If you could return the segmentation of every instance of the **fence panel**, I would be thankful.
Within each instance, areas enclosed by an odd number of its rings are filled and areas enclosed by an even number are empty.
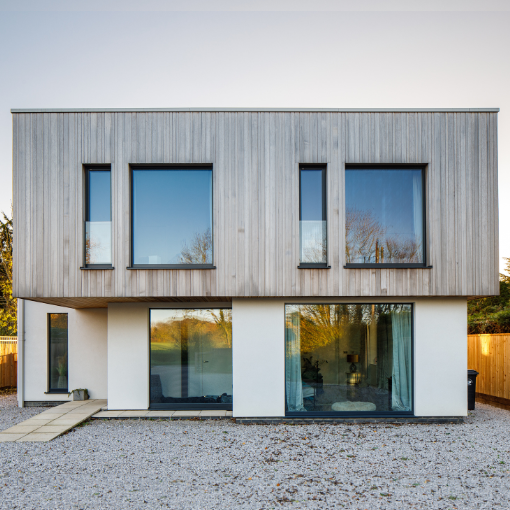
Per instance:
[[[479,372],[477,379],[476,387],[477,393],[499,398],[510,400],[510,334],[486,334],[484,335],[468,335],[468,369],[472,369]]]
[[[17,387],[17,337],[0,337],[0,388],[7,387]]]

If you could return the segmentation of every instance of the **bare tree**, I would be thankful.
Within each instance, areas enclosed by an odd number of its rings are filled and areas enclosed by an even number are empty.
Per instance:
[[[386,231],[384,227],[375,219],[370,211],[365,211],[349,208],[346,212],[346,263],[355,262],[360,260],[369,261],[376,251],[376,245],[379,239],[383,239]]]
[[[346,262],[383,263],[421,262],[421,243],[412,237],[395,234],[388,235],[387,229],[374,217],[372,212],[354,209],[347,209],[346,214]]]
[[[212,263],[212,237],[211,230],[209,227],[204,233],[195,233],[191,241],[190,246],[185,242],[181,251],[181,263],[188,264],[208,264]]]

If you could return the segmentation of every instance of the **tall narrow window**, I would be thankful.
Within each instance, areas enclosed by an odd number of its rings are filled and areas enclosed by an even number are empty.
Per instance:
[[[346,265],[377,265],[384,264],[388,266],[423,267],[425,263],[424,236],[424,170],[420,168],[385,167],[351,168],[347,167],[345,172],[346,230]]]
[[[94,168],[86,170],[86,206],[85,229],[85,263],[87,267],[100,267],[102,266],[111,267],[112,261],[112,252],[111,247],[112,243],[111,226],[111,173],[109,168]]]
[[[322,168],[300,167],[300,267],[325,267],[327,263],[327,231],[326,208],[326,169]]]
[[[49,392],[67,393],[68,389],[68,314],[48,314],[48,355],[49,361],[48,365],[49,371]]]
[[[230,309],[152,309],[150,313],[150,402],[153,407],[174,409],[185,408],[206,409],[211,408],[232,409],[232,321]]]
[[[132,171],[132,267],[156,267],[179,268],[191,266],[202,268],[212,267],[213,257],[212,232],[212,168],[196,167],[146,168],[134,168]]]

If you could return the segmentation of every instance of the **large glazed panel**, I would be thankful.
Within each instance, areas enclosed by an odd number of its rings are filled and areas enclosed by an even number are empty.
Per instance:
[[[150,313],[150,364],[151,368],[150,393],[151,405],[165,405],[170,408],[176,405],[213,405],[232,406],[232,321],[230,309],[152,309]]]
[[[286,306],[286,413],[370,413],[374,414],[389,413],[411,413],[413,408],[412,389],[413,372],[412,365],[412,305],[404,304],[298,304]]]

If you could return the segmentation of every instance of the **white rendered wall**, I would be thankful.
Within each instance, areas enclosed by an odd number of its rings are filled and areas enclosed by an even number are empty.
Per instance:
[[[372,299],[368,297],[363,299],[342,298],[272,299],[233,299],[233,417],[285,416],[285,390],[284,303],[382,303],[414,303],[414,408],[416,416],[467,416],[467,302],[466,298]]]
[[[285,347],[284,340],[285,336],[284,301],[269,299],[233,299],[232,306],[232,316],[233,324],[232,335],[233,357],[233,417],[274,417],[285,416]]]
[[[201,303],[150,303],[110,303],[108,309],[108,410],[141,410],[148,409],[150,401],[149,390],[149,351],[150,309],[191,308],[218,308],[225,307],[230,308],[231,303]]]
[[[107,309],[97,309],[77,310],[40,303],[25,301],[25,361],[24,372],[25,393],[24,398],[25,402],[34,401],[57,401],[70,400],[67,394],[46,394],[48,387],[48,313],[68,313],[68,389],[85,388],[89,390],[91,398],[106,398],[107,392],[106,364],[107,332]]]
[[[127,409],[147,409],[149,404],[149,309],[145,303],[116,303],[108,305],[108,409],[112,410]]]
[[[69,379],[69,389],[87,388],[91,399],[107,399],[107,309],[101,308],[99,309],[89,309],[73,310],[69,315],[70,322],[69,333],[69,358],[70,362]]]
[[[467,300],[463,298],[446,298],[444,299],[421,299],[417,301],[415,308],[415,416],[467,416]]]

